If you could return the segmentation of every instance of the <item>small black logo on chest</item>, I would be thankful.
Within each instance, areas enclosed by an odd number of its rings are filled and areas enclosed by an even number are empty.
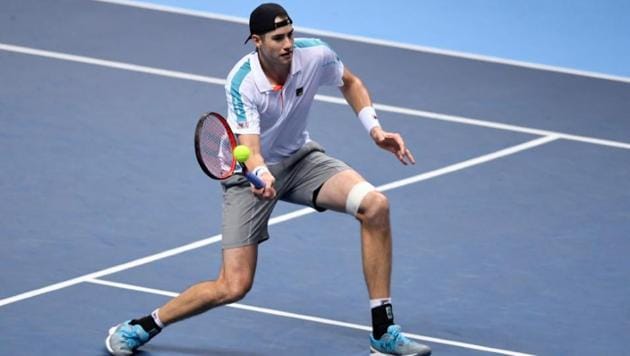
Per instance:
[[[302,95],[303,93],[303,87],[301,87],[297,89],[296,92],[296,96],[298,96],[298,97]]]

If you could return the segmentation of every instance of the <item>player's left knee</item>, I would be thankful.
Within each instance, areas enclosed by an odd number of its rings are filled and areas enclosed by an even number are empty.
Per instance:
[[[363,200],[359,209],[359,214],[372,223],[383,224],[389,219],[389,202],[387,197],[382,193],[378,191],[374,190],[367,194]]]
[[[376,191],[373,185],[365,181],[361,181],[363,182],[356,183],[351,189],[346,197],[345,210],[348,214],[358,217],[361,209],[364,205],[364,201],[369,194]]]
[[[388,225],[387,224],[389,217],[389,203],[387,197],[382,193],[378,191],[370,183],[363,181],[353,186],[347,197],[346,206],[346,212],[354,216],[363,223]]]

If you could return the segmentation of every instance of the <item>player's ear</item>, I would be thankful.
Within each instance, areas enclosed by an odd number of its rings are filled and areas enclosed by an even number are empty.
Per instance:
[[[252,40],[253,40],[256,47],[257,48],[259,48],[262,44],[264,35],[259,35],[256,34],[252,35]]]

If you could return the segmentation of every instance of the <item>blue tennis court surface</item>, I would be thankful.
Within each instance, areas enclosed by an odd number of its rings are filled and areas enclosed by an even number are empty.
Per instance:
[[[391,202],[394,243],[393,295],[397,320],[411,336],[432,346],[435,355],[623,355],[630,326],[630,83],[447,56],[330,37],[325,39],[349,68],[367,82],[385,128],[402,133],[418,162],[406,168],[373,145],[335,88],[322,90],[311,112],[310,135],[386,193]],[[242,45],[248,27],[234,22],[98,2],[68,0],[49,2],[28,0],[0,2],[0,195],[0,355],[104,355],[103,340],[110,325],[149,312],[191,284],[216,277],[220,262],[221,190],[196,167],[192,139],[197,117],[205,111],[225,112],[223,81],[229,69],[250,47]],[[357,221],[343,214],[321,214],[289,204],[279,204],[270,223],[271,240],[260,246],[259,266],[253,290],[243,301],[171,326],[142,350],[141,355],[366,355],[370,314],[362,275]]]

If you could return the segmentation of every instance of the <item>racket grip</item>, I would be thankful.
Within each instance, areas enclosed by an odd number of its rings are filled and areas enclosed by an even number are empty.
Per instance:
[[[252,173],[248,171],[246,173],[245,171],[245,176],[248,180],[249,182],[253,184],[256,189],[261,189],[265,187],[265,184],[263,180],[259,177]]]

